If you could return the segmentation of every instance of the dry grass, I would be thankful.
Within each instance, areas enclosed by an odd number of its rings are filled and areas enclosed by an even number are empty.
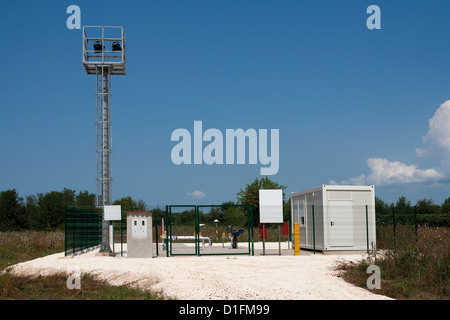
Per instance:
[[[111,286],[104,280],[97,279],[93,276],[88,274],[83,274],[81,278],[81,289],[67,289],[67,283],[68,275],[63,273],[49,276],[27,277],[10,276],[9,272],[0,276],[0,300],[157,300],[166,299],[163,295],[154,293],[150,291],[143,291],[132,288],[128,286]]]
[[[390,246],[383,251],[383,255],[376,252],[363,261],[356,263],[339,265],[338,269],[343,271],[342,275],[344,279],[359,286],[366,288],[366,282],[369,275],[366,272],[368,265],[376,265],[380,267],[381,275],[381,289],[374,291],[397,299],[433,299],[448,300],[450,296],[450,254],[449,227],[419,227],[416,241],[414,232],[412,236],[404,230],[398,233],[394,243],[393,239],[388,239],[385,243]]]
[[[0,271],[11,265],[47,255],[64,251],[64,232],[45,232],[30,231],[26,232],[0,232]]]
[[[11,265],[55,253],[64,251],[64,232],[29,232],[6,232],[0,233],[0,271],[6,269],[4,273],[0,275],[0,300],[117,300],[148,300],[169,299],[160,294],[147,291],[142,291],[126,286],[112,286],[107,284],[106,281],[100,280],[88,274],[83,274],[81,279],[82,285],[81,289],[77,289],[71,290],[67,288],[67,274],[58,274],[49,276],[27,277],[12,276],[7,270]]]

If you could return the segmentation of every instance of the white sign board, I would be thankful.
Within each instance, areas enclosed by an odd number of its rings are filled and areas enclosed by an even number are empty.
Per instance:
[[[260,219],[260,223],[283,223],[283,207],[282,190],[269,190],[259,190],[259,203]]]
[[[104,211],[104,220],[106,221],[121,220],[121,206],[119,205],[106,205],[102,208],[104,208],[103,213]]]

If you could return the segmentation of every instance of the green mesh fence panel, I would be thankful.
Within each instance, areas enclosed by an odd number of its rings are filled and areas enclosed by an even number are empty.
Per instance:
[[[86,208],[66,207],[65,218],[65,255],[74,254],[81,251],[101,244],[102,213],[96,208]]]

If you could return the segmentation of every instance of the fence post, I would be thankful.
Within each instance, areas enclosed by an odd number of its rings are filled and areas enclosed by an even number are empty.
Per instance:
[[[395,208],[394,206],[392,210],[393,216],[393,234],[394,246],[394,250],[396,250],[396,229],[395,212]]]
[[[262,231],[263,247],[263,257],[265,254],[265,223],[262,223]]]
[[[101,247],[102,241],[102,229],[103,217],[102,213],[99,213],[97,219],[98,217],[98,232],[97,230],[98,234],[98,243]]]
[[[72,254],[75,255],[76,249],[76,232],[74,220],[76,219],[72,219],[72,237],[73,243],[72,250]]]
[[[368,205],[366,205],[366,230],[367,246],[367,252],[369,255],[369,238],[368,223]]]
[[[418,241],[418,237],[417,230],[418,226],[417,217],[417,206],[415,206],[414,209],[415,225],[415,232],[416,242]]]
[[[121,257],[123,257],[123,216],[121,212],[120,228],[121,232],[120,231],[121,235]]]
[[[67,256],[67,206],[65,206],[64,220],[65,222],[65,240],[64,244],[65,248],[65,256]]]
[[[168,239],[170,235],[169,230],[170,223],[169,218],[168,209],[168,205],[166,205],[166,224],[165,233],[166,231],[164,242],[165,240],[166,250],[166,256],[169,257],[169,243]]]
[[[253,222],[254,224],[253,217],[253,205],[250,206],[251,223],[251,231],[252,235],[251,233],[252,241],[252,256],[254,256],[254,233]]]
[[[83,224],[83,216],[81,215],[82,216],[78,218],[77,224],[78,232],[77,236],[78,240],[78,251],[82,251],[83,247],[83,240],[82,229],[81,225]]]
[[[313,252],[315,255],[315,225],[314,210],[314,205],[312,205],[312,212],[313,228]]]
[[[282,224],[278,224],[278,232],[279,248],[279,254],[281,257],[281,232],[280,225]]]
[[[200,255],[199,242],[199,231],[200,233],[199,226],[199,213],[198,206],[195,206],[194,213],[194,217],[195,229],[194,227],[195,233],[195,237],[194,235],[195,241],[195,255]]]
[[[292,244],[292,236],[291,231],[292,233],[292,228],[291,223],[292,225],[291,215],[289,215],[288,224],[289,222],[288,227],[288,249],[290,249],[290,245]]]
[[[156,222],[155,226],[156,236],[156,256],[159,256],[158,247],[158,235],[159,237],[158,230],[158,225]]]
[[[251,220],[250,211],[250,206],[248,205],[244,205],[243,210],[245,210],[247,219],[248,233],[248,253],[250,257],[252,250],[251,244],[251,240],[253,228],[253,224]],[[216,225],[216,230],[217,240],[218,242],[218,238],[217,223]],[[223,240],[223,247],[224,245],[224,238]]]
[[[82,217],[79,212],[78,215],[76,222],[77,222],[77,232],[76,237],[78,245],[76,246],[77,252],[81,251],[82,245],[82,239],[81,226],[83,222],[82,219]]]

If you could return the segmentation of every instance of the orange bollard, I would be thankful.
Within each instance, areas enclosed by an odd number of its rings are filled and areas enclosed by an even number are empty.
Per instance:
[[[299,256],[300,254],[300,224],[297,222],[295,222],[294,225],[294,256]]]

